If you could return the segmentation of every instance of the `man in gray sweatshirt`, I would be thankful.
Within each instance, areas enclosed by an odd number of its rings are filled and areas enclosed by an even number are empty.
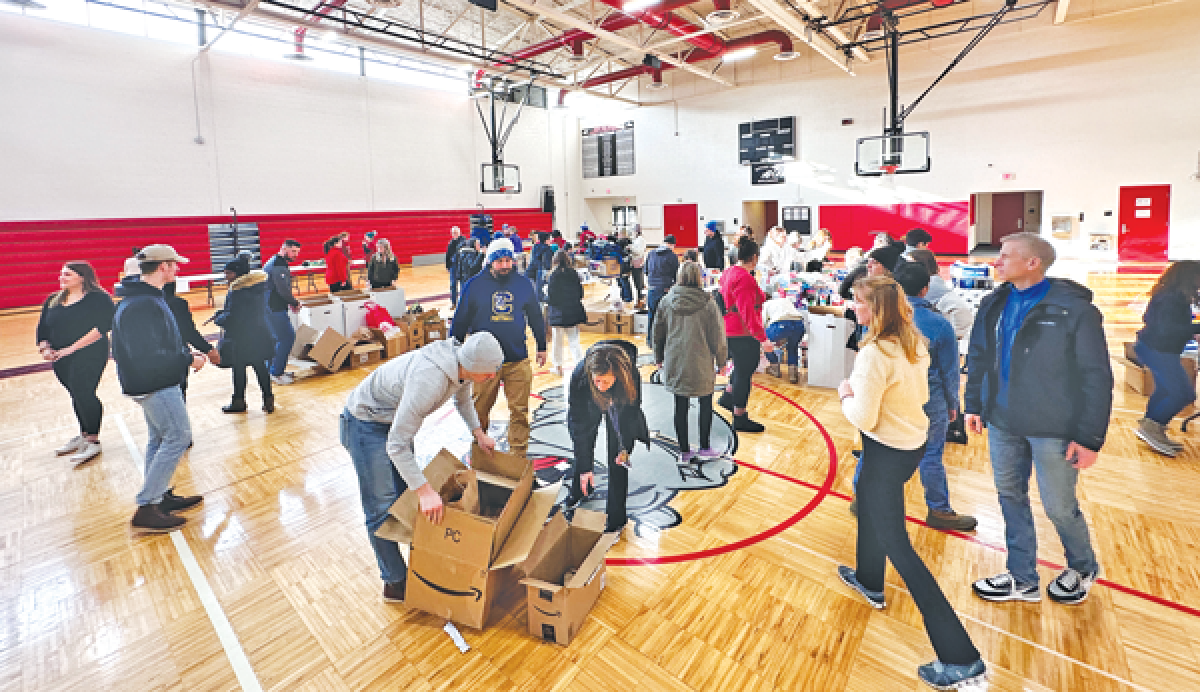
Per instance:
[[[385,602],[403,602],[408,568],[395,542],[374,535],[387,519],[390,506],[409,488],[416,488],[420,511],[436,524],[442,520],[443,506],[438,491],[430,486],[414,456],[413,440],[424,420],[453,397],[456,408],[484,452],[489,454],[496,444],[482,428],[472,401],[472,383],[481,383],[495,377],[504,362],[503,350],[493,334],[477,331],[460,344],[456,339],[437,341],[385,363],[365,378],[350,395],[340,421],[340,441],[350,454],[357,474],[367,530],[385,584],[383,594]]]

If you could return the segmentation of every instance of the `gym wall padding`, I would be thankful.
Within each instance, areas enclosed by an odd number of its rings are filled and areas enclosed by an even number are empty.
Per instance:
[[[934,239],[929,247],[934,253],[964,255],[971,249],[967,247],[969,212],[967,200],[953,202],[885,205],[820,205],[818,213],[819,227],[829,229],[833,238],[833,249],[841,253],[854,245],[868,251],[873,245],[875,232],[886,231],[894,238],[901,240],[907,231],[920,227],[930,232]]]
[[[7,264],[7,287],[0,295],[0,309],[40,305],[48,294],[57,289],[57,278],[64,261],[87,260],[95,267],[102,286],[111,290],[132,247],[167,242],[192,262],[181,271],[185,275],[210,273],[208,224],[230,223],[230,216],[184,217],[0,222],[0,242]],[[455,225],[469,233],[468,217],[476,209],[280,215],[238,215],[239,223],[258,223],[261,249],[266,257],[277,251],[284,239],[293,238],[303,243],[300,261],[322,258],[322,243],[335,233],[346,231],[351,234],[353,257],[361,259],[363,233],[376,229],[381,237],[389,239],[401,264],[410,262],[413,255],[443,253],[449,240],[449,229]],[[516,226],[524,239],[531,230],[551,230],[552,216],[536,208],[491,210],[496,228],[506,223]]]

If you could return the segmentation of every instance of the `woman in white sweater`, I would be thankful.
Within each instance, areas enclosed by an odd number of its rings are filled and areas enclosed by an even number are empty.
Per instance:
[[[936,690],[956,689],[969,681],[986,679],[986,665],[939,586],[912,546],[905,525],[904,487],[923,457],[928,421],[922,407],[928,399],[927,373],[930,362],[927,346],[913,321],[911,308],[901,287],[890,277],[861,278],[854,286],[854,309],[860,323],[868,325],[851,376],[838,387],[845,417],[861,430],[863,441],[862,470],[858,487],[858,523],[856,568],[838,566],[839,577],[877,609],[885,608],[884,575],[888,559],[902,577],[924,619],[924,625],[939,660],[919,667],[918,676]]]

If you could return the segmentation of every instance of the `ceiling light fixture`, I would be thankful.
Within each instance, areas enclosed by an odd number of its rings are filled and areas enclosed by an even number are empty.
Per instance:
[[[644,10],[657,4],[658,4],[659,0],[631,0],[622,6],[622,11],[626,13]]]
[[[46,9],[46,6],[32,0],[0,0],[0,4],[18,7],[25,9],[36,10],[41,10]]]
[[[662,90],[668,88],[669,85],[664,82],[660,81],[653,81],[645,86],[646,88],[652,90]]]
[[[784,52],[782,51],[773,55],[773,59],[777,61],[789,61],[800,57],[800,53],[795,51],[788,51]]]
[[[743,60],[755,56],[757,49],[753,46],[743,48],[729,52],[721,56],[723,61],[728,62]]]
[[[736,20],[740,17],[740,13],[731,9],[718,9],[708,14],[705,19],[710,25],[720,25],[727,24]]]

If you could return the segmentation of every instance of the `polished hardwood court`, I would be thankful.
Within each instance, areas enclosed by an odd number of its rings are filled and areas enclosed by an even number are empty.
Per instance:
[[[837,579],[835,564],[853,562],[856,523],[849,513],[855,432],[841,415],[836,392],[758,375],[749,410],[768,432],[739,438],[738,469],[724,487],[678,494],[670,505],[683,517],[680,526],[620,542],[611,553],[607,587],[577,639],[566,649],[528,636],[522,590],[500,597],[498,622],[483,631],[461,629],[471,651],[460,653],[436,617],[381,601],[378,570],[365,536],[354,469],[338,441],[337,416],[362,369],[306,380],[276,390],[278,411],[266,416],[251,382],[246,415],[222,414],[231,390],[229,372],[209,367],[192,376],[187,402],[196,440],[176,474],[177,491],[206,496],[178,536],[134,536],[129,530],[146,432],[140,408],[122,395],[111,363],[99,389],[105,408],[102,457],[77,469],[52,450],[77,432],[68,396],[48,370],[21,375],[10,369],[38,363],[33,334],[37,314],[17,312],[0,317],[0,450],[0,692],[47,690],[302,690],[920,690],[914,667],[934,658],[918,613],[894,572],[889,572],[887,610],[873,611]],[[1117,385],[1112,424],[1099,464],[1083,473],[1079,491],[1105,579],[1082,605],[986,603],[972,595],[970,581],[1004,570],[1003,533],[984,437],[945,450],[954,509],[979,517],[979,531],[965,536],[927,529],[920,481],[908,484],[909,534],[989,663],[993,690],[1200,690],[1200,444],[1185,433],[1186,450],[1173,460],[1156,455],[1132,435],[1146,399],[1124,388],[1121,366],[1113,362]],[[1081,266],[1064,269],[1095,290],[1115,356],[1136,331],[1153,277]],[[401,271],[409,299],[447,293],[445,273],[439,266]],[[1064,561],[1055,531],[1035,501],[1044,585]],[[536,371],[535,392],[562,383],[544,367]]]

